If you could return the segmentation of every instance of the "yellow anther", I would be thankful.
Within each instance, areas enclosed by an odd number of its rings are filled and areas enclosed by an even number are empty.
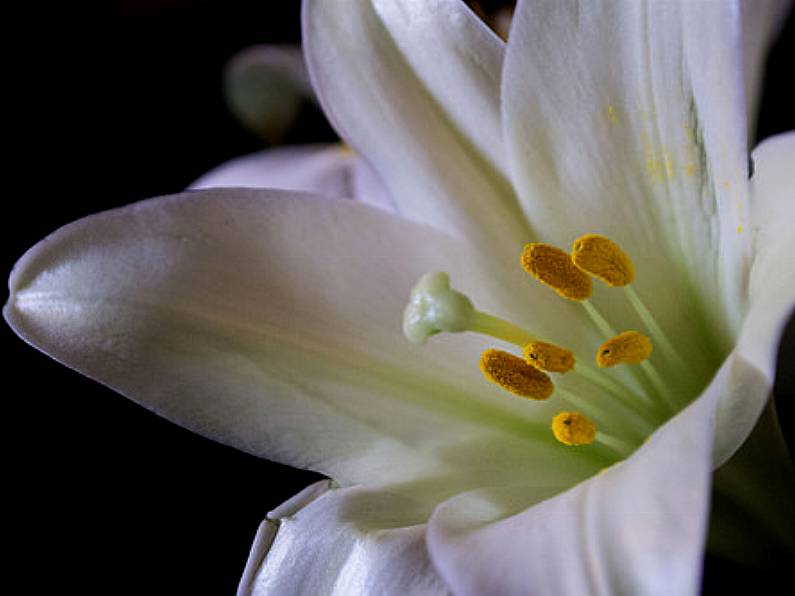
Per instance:
[[[556,439],[560,442],[566,445],[573,446],[586,445],[594,442],[597,430],[594,424],[583,414],[576,412],[561,412],[553,418],[551,428]]]
[[[628,331],[619,334],[601,345],[596,356],[597,363],[600,368],[606,368],[621,364],[636,364],[645,360],[651,355],[653,348],[651,340],[647,337],[635,331]]]
[[[560,295],[568,299],[579,301],[587,299],[591,294],[592,286],[590,277],[574,265],[570,256],[563,251],[550,245],[539,243],[530,243],[525,246],[521,258],[522,267],[531,275],[554,290]]]
[[[522,359],[505,351],[494,349],[488,349],[481,354],[480,368],[483,373],[490,381],[515,394],[524,397],[537,400],[543,400],[549,398],[554,390],[554,386],[548,375],[528,364]]]
[[[546,371],[560,373],[566,373],[574,367],[575,363],[575,358],[572,352],[557,345],[539,341],[529,343],[524,349],[524,355],[526,362],[537,368]]]
[[[587,234],[576,240],[573,244],[571,258],[577,267],[591,275],[598,278],[611,287],[624,286],[632,282],[635,276],[635,271],[631,260],[616,243],[603,236],[594,234]]]

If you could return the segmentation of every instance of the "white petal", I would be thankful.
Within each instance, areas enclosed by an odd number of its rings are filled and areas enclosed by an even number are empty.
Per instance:
[[[391,201],[377,176],[363,160],[341,144],[284,147],[272,149],[234,159],[215,168],[201,177],[189,187],[193,189],[231,187],[254,188],[271,188],[309,192],[336,197],[355,198],[363,202],[392,210]]]
[[[470,250],[438,233],[352,201],[319,200],[282,192],[229,189],[195,191],[100,214],[64,227],[31,250],[16,265],[10,281],[11,297],[3,313],[16,332],[39,349],[190,429],[258,455],[325,473],[343,483],[422,485],[433,501],[478,482],[506,483],[516,476],[515,462],[544,461],[557,456],[548,439],[547,421],[551,406],[510,399],[482,378],[475,362],[486,341],[472,337],[438,338],[432,349],[422,350],[408,344],[401,332],[401,315],[411,287],[421,274],[440,266],[465,287],[477,288],[485,277]],[[592,472],[598,462],[566,457],[544,477],[547,482],[572,482]],[[483,288],[483,306],[497,305]]]
[[[429,562],[425,542],[425,526],[413,511],[414,505],[408,498],[382,493],[371,493],[359,488],[334,489],[326,480],[310,487],[293,499],[270,514],[261,527],[238,592],[239,596],[292,595],[316,594],[344,596],[352,594],[419,595],[449,593]]]
[[[795,303],[795,255],[792,250],[791,228],[795,218],[795,196],[792,189],[795,184],[795,131],[767,139],[753,151],[754,174],[751,181],[752,229],[754,236],[754,257],[750,278],[750,309],[739,342],[739,348],[749,360],[760,368],[772,384],[774,378],[776,353],[783,326]]]
[[[371,162],[397,203],[398,212],[411,219],[465,234],[488,250],[494,250],[514,261],[528,233],[511,187],[498,167],[504,162],[499,123],[499,74],[502,57],[502,42],[459,0],[418,1],[366,0],[315,0],[304,3],[304,47],[310,72],[322,106],[342,137]]]
[[[729,353],[745,310],[744,287],[749,255],[749,234],[737,234],[738,225],[748,225],[746,123],[742,69],[739,10],[736,2],[649,1],[619,2],[608,0],[537,2],[520,0],[510,34],[503,77],[504,128],[514,182],[538,236],[566,245],[585,232],[603,233],[622,245],[642,266],[636,284],[656,316],[668,311],[671,330],[685,318],[705,319],[720,348]],[[689,313],[671,312],[670,304],[693,304]]]
[[[555,594],[560,596],[586,594],[630,594],[637,595],[694,594],[698,588],[708,512],[715,408],[721,394],[754,370],[737,355],[728,359],[705,394],[652,435],[629,459],[606,470],[574,488],[521,512],[522,487],[464,494],[438,506],[429,524],[428,541],[431,558],[442,576],[456,594]]]
[[[775,378],[776,356],[783,329],[795,305],[795,261],[790,240],[792,223],[795,219],[795,202],[792,191],[795,180],[795,133],[789,133],[766,140],[753,152],[754,174],[752,181],[752,215],[755,255],[750,276],[750,308],[739,338],[737,350],[754,368],[761,381],[761,387],[755,390],[740,387],[724,396],[718,410],[716,460],[720,463],[728,459],[750,433],[766,402]]]

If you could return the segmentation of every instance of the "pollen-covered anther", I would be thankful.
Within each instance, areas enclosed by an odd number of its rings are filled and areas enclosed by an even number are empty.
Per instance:
[[[543,400],[549,398],[554,391],[554,385],[548,375],[527,363],[523,359],[504,351],[496,349],[487,349],[482,353],[480,361],[480,368],[487,379],[510,392],[520,396],[536,400]]]
[[[541,282],[550,287],[561,296],[570,300],[581,301],[590,297],[592,290],[592,285],[590,277],[576,266],[569,255],[563,251],[551,245],[540,243],[530,243],[525,246],[521,258],[522,267],[531,275]]]
[[[565,445],[574,446],[586,445],[594,442],[597,430],[595,425],[584,415],[578,412],[564,412],[559,413],[553,418],[551,427],[554,435],[557,440]]]
[[[572,352],[559,346],[545,342],[538,341],[529,343],[524,349],[524,357],[526,362],[535,367],[545,371],[559,373],[566,373],[574,367],[575,363],[575,358]]]
[[[606,368],[621,364],[637,364],[644,361],[651,355],[653,348],[651,340],[647,337],[635,331],[626,331],[604,342],[598,350],[596,357],[597,363],[600,368]]]
[[[575,240],[572,246],[571,259],[576,266],[583,271],[599,279],[609,286],[614,287],[626,286],[632,282],[635,276],[635,270],[631,260],[616,243],[603,236],[595,234],[587,234]]]

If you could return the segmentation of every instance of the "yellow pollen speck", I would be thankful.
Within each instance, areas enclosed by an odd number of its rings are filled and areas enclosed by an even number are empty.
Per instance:
[[[616,125],[620,120],[617,111],[616,107],[613,105],[608,105],[606,110],[608,121]]]
[[[634,266],[629,258],[618,245],[604,236],[593,234],[586,234],[573,242],[571,258],[576,266],[587,273],[598,278],[611,287],[625,286],[632,282],[635,276]]]
[[[621,364],[636,364],[645,360],[651,355],[653,348],[652,343],[649,338],[635,331],[627,331],[620,334],[602,344],[599,349],[596,356],[597,363],[600,368],[606,368]]]
[[[488,349],[481,354],[480,368],[487,379],[505,389],[519,396],[537,400],[543,400],[549,398],[554,390],[554,386],[548,375],[527,363],[522,359],[505,351],[494,349]]]
[[[684,166],[684,172],[687,177],[691,177],[695,175],[696,169],[696,167],[693,163],[689,163]]]
[[[667,153],[663,153],[664,160],[666,173],[669,178],[673,178],[674,172],[673,163],[669,154]]]
[[[740,234],[742,233],[743,229],[742,223],[737,226],[737,233]]]
[[[593,443],[596,435],[596,426],[584,415],[577,412],[561,412],[553,418],[551,427],[554,435],[557,440],[565,445],[574,446],[585,445]]]
[[[584,300],[591,296],[592,286],[590,277],[576,267],[567,253],[551,245],[539,243],[530,243],[525,246],[521,258],[522,267],[531,275],[541,282],[550,287],[561,296],[568,299],[578,301]]]
[[[524,349],[524,356],[527,363],[535,367],[548,372],[565,373],[572,369],[575,364],[575,358],[572,352],[566,349],[556,345],[539,341],[529,343]]]

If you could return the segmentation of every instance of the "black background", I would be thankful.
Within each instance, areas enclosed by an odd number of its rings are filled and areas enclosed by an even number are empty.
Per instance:
[[[206,440],[167,422],[29,348],[3,326],[2,333],[7,379],[4,444],[5,543],[16,553],[5,565],[34,592],[72,588],[84,594],[151,593],[233,594],[255,532],[264,514],[319,476],[255,458]],[[26,249],[61,225],[91,213],[152,196],[178,192],[206,170],[231,157],[263,148],[262,142],[239,127],[225,109],[221,92],[221,66],[239,49],[257,43],[291,43],[300,39],[299,0],[272,2],[151,0],[108,3],[100,10],[76,12],[37,7],[36,12],[7,18],[21,36],[9,50],[5,79],[7,157],[3,265],[6,272]],[[791,21],[772,58],[761,114],[759,138],[794,128],[795,104],[792,88],[793,27]],[[335,138],[321,116],[308,110],[288,143]],[[713,560],[708,563],[707,592],[733,581],[748,581],[750,576]],[[792,414],[778,389],[790,438]],[[794,363],[791,339],[782,362]],[[779,373],[789,375],[788,387],[792,387],[792,366]]]

